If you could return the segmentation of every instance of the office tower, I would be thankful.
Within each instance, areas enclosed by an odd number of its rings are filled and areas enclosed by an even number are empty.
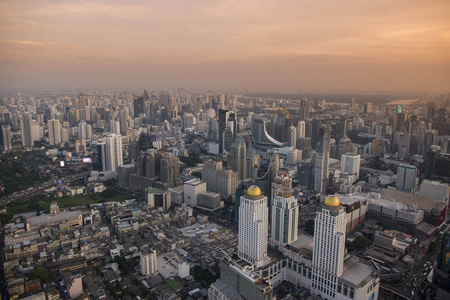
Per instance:
[[[436,161],[438,157],[441,152],[441,150],[440,146],[434,146],[434,145],[430,147],[430,148],[426,153],[425,158],[426,163],[424,177],[425,179],[429,179],[433,180],[435,178],[436,168]]]
[[[355,98],[352,98],[351,101],[350,109],[352,112],[355,111],[356,107],[356,103]]]
[[[416,167],[414,166],[404,164],[400,164],[397,169],[397,189],[407,192],[411,193],[415,193],[417,188],[418,180],[418,171]]]
[[[158,116],[158,112],[159,108],[158,101],[152,101],[151,103],[150,101],[148,115],[150,120],[150,124],[154,125],[158,125],[159,121]]]
[[[293,194],[292,179],[286,171],[285,174],[280,174],[281,181],[278,185],[277,194],[274,198],[271,209],[271,237],[269,241],[273,246],[280,248],[297,240],[298,228],[298,215],[299,209],[297,201]],[[277,176],[275,180],[277,180]]]
[[[177,186],[180,181],[179,165],[179,161],[178,157],[177,157],[171,153],[165,153],[162,157],[160,163],[160,180],[163,184],[167,184],[170,187]]]
[[[191,207],[196,207],[198,204],[198,197],[200,193],[205,192],[206,192],[207,188],[206,187],[206,182],[202,181],[198,179],[192,179],[184,183],[184,203]]]
[[[134,109],[134,117],[136,118],[140,116],[140,115],[145,113],[145,104],[144,97],[142,96],[137,96],[139,97],[135,98],[133,103]]]
[[[206,182],[207,186],[207,191],[214,192],[218,191],[217,190],[217,172],[222,169],[222,162],[220,161],[206,161],[204,167],[202,171],[202,180]]]
[[[341,159],[341,172],[348,174],[348,184],[352,184],[359,178],[360,166],[360,154],[354,154],[348,153],[346,154],[342,154]]]
[[[141,274],[145,276],[148,276],[156,273],[157,271],[157,259],[156,250],[150,250],[150,252],[146,253],[141,253],[140,256],[140,264]]]
[[[105,154],[106,166],[106,170],[116,170],[117,167],[123,165],[122,143],[122,139],[121,135],[114,134],[110,134],[106,136],[105,141],[105,148],[106,152]]]
[[[247,156],[246,146],[241,133],[239,138],[235,139],[235,141],[232,146],[231,153],[231,164],[232,168],[238,175],[238,179],[241,180],[247,178],[246,169],[246,154]]]
[[[307,98],[302,99],[304,100],[300,100],[300,104],[299,115],[300,120],[304,121],[309,118],[309,103],[307,99]]]
[[[295,148],[296,146],[297,134],[296,129],[291,123],[291,125],[288,129],[288,145]]]
[[[224,149],[224,135],[225,129],[227,125],[227,121],[229,116],[229,114],[228,110],[219,110],[219,118],[218,122],[219,132],[219,152],[220,154],[223,153]]]
[[[428,102],[427,109],[427,118],[429,119],[433,119],[435,115],[435,102]]]
[[[277,140],[283,143],[287,143],[289,138],[290,117],[289,112],[289,111],[283,108],[283,109],[278,112],[275,122],[273,122],[274,126],[274,132],[273,137]]]
[[[381,157],[383,154],[383,144],[381,139],[374,139],[372,142],[372,155]]]
[[[120,134],[120,122],[115,120],[110,120],[109,125],[110,123],[110,132],[116,134]]]
[[[105,140],[99,140],[95,142],[94,141],[91,145],[93,154],[93,169],[99,171],[106,171],[107,169],[106,156],[106,144]]]
[[[296,144],[296,148],[301,151],[302,151],[302,159],[305,160],[311,158],[313,151],[311,144],[311,138],[307,137],[301,137],[303,138],[298,138]]]
[[[119,113],[120,121],[120,131],[119,133],[124,136],[128,135],[127,134],[128,126],[128,122],[129,116],[128,109],[125,107],[124,107],[120,109],[120,115]]]
[[[60,120],[48,120],[47,125],[48,129],[49,143],[50,146],[57,145],[58,145],[62,142],[61,133],[61,125],[59,121]]]
[[[69,130],[66,128],[62,128],[61,131],[61,142],[64,143],[69,142]]]
[[[231,199],[232,195],[234,194],[239,183],[238,176],[237,172],[235,172],[231,170],[226,170],[222,169],[217,171],[217,184],[216,191],[213,192],[219,193],[224,199],[232,200]]]
[[[322,126],[319,131],[317,151],[315,154],[314,163],[314,190],[319,191],[322,195],[326,194],[328,188],[329,174],[329,147],[330,143],[329,128],[328,126]]]
[[[449,184],[438,181],[424,180],[423,181],[420,186],[419,193],[418,191],[418,196],[434,199],[442,201],[445,201],[445,199],[450,199],[450,188]]]
[[[79,119],[82,120],[86,120],[86,110],[85,105],[86,107],[86,101],[84,95],[81,93],[79,93],[78,105],[79,115]]]
[[[260,157],[254,149],[250,142],[250,146],[247,152],[246,159],[246,178],[250,178],[255,179],[257,174],[257,165],[258,167],[260,161]]]
[[[346,223],[347,223],[345,210],[340,204],[339,199],[335,196],[327,196],[324,201],[317,209],[314,232],[314,242],[312,262],[312,293],[321,296],[325,299],[331,299],[337,296],[338,290],[338,278],[343,274],[345,247]]]
[[[434,299],[441,300],[445,300],[450,298],[450,231],[448,227],[447,227],[444,232],[442,239],[441,246],[438,253],[437,264],[433,272],[433,280],[432,278],[433,287]]]
[[[437,112],[438,116],[437,119],[441,122],[446,122],[446,107],[444,106],[440,108],[439,108]]]
[[[372,113],[372,102],[366,102],[364,105],[364,113],[368,113],[366,114]]]
[[[424,142],[424,159],[426,155],[426,154],[433,145],[438,145],[439,136],[438,135],[438,131],[436,130],[428,130],[425,135]]]
[[[409,157],[409,153],[410,141],[411,136],[409,133],[402,131],[396,131],[394,135],[394,151],[396,150],[399,159],[405,160]]]
[[[297,138],[301,138],[305,137],[305,121],[299,121],[297,125]]]
[[[148,151],[142,152],[137,159],[136,163],[137,169],[137,175],[142,176],[148,178],[155,178],[160,176],[160,167],[161,153],[154,149],[149,149]]]
[[[24,147],[32,147],[34,144],[32,129],[32,114],[30,113],[25,113],[20,120],[21,127],[22,145]]]
[[[321,120],[316,117],[314,117],[312,122],[311,131],[311,146],[312,146],[314,150],[318,151],[317,145],[319,141],[320,129],[322,126]]]
[[[411,143],[410,150],[411,154],[416,154],[425,155],[424,150],[424,145],[426,129],[424,121],[420,121],[412,125],[411,132]]]
[[[190,132],[194,131],[194,115],[191,113],[185,113],[183,116],[182,121],[183,121],[182,125],[184,133],[185,132]]]
[[[9,125],[2,125],[2,129],[3,143],[4,151],[8,151],[12,150],[12,142],[11,129]]]
[[[406,112],[402,112],[397,115],[398,119],[397,120],[397,131],[408,132],[406,124],[407,118],[407,114]]]
[[[238,246],[238,256],[257,267],[262,267],[267,259],[268,231],[268,221],[269,215],[268,208],[267,197],[262,195],[260,188],[256,186],[252,186],[247,189],[246,195],[241,196],[239,212],[239,223]]]
[[[338,158],[342,155],[347,153],[352,152],[352,143],[350,139],[345,134],[339,141],[337,152],[337,158]]]

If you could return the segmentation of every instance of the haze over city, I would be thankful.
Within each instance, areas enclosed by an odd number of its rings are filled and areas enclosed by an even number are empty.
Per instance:
[[[257,90],[277,90],[296,91],[303,89],[440,92],[445,91],[450,80],[450,2],[445,0],[433,1],[311,1],[238,1],[232,0],[135,1],[113,1],[1,1],[0,9],[0,90],[40,90],[128,88],[142,89],[148,86],[162,88],[183,86],[188,88],[219,89],[231,88]]]

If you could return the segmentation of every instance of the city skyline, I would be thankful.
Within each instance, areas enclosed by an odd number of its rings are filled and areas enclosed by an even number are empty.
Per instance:
[[[231,1],[168,1],[161,3],[138,1],[131,5],[121,1],[95,2],[85,1],[75,2],[46,1],[36,6],[27,1],[0,3],[0,57],[2,90],[92,89],[158,87],[162,88],[182,86],[190,88],[231,88],[257,90],[341,89],[347,90],[444,92],[450,79],[450,59],[448,52],[450,45],[450,3],[443,1],[403,1],[395,3],[384,1],[349,1],[342,3],[303,1],[286,1],[281,4],[264,1],[242,3]]]

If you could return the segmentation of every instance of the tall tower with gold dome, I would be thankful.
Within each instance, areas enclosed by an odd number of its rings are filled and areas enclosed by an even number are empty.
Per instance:
[[[316,295],[320,295],[324,298],[332,298],[337,294],[338,278],[342,275],[344,263],[346,223],[345,209],[340,205],[340,201],[336,195],[329,195],[317,209],[314,234],[314,244],[312,262],[313,271],[312,282],[312,290]]]
[[[258,186],[254,185],[248,188],[246,194],[242,196],[240,200],[239,215],[238,253],[238,256],[257,267],[262,267],[267,260],[268,232],[268,222],[269,214],[266,196],[262,195],[261,189]]]

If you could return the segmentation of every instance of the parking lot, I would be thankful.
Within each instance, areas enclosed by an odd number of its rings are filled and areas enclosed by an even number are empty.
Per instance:
[[[183,261],[176,252],[177,251],[171,251],[157,256],[157,262],[158,270],[162,276],[166,279],[173,277],[178,275],[178,262],[182,262]]]

